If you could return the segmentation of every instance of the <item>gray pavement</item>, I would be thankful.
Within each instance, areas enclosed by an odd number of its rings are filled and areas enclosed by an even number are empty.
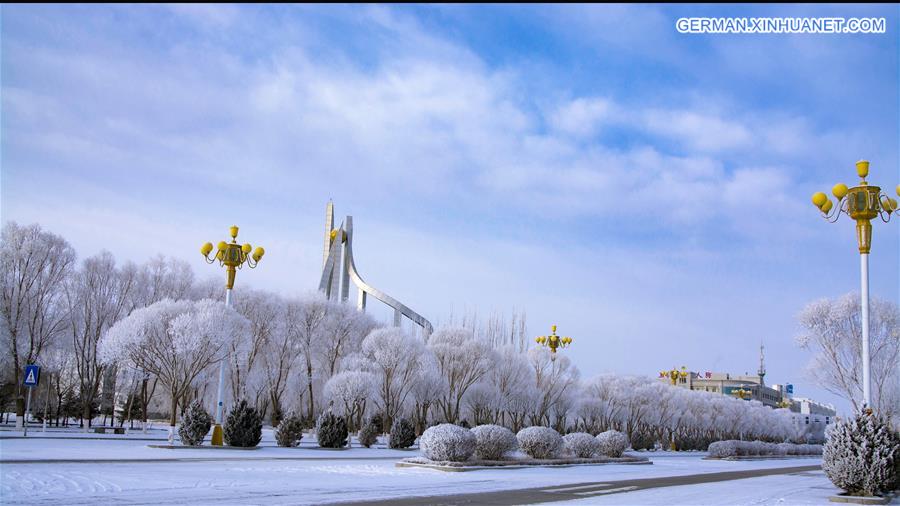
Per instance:
[[[342,505],[367,506],[406,506],[423,505],[446,506],[480,505],[491,506],[510,506],[567,501],[654,488],[709,483],[784,474],[797,474],[821,469],[819,465],[736,471],[665,477],[569,484],[557,486],[501,491],[435,496],[421,496],[357,502],[335,503]]]

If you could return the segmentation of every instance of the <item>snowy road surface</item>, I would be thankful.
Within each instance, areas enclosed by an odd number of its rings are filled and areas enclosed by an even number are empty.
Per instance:
[[[356,448],[348,451],[330,452],[306,448],[288,449],[268,446],[256,451],[170,450],[147,448],[147,442],[122,440],[0,439],[0,503],[6,505],[97,504],[314,504],[515,489],[741,470],[816,465],[817,459],[735,462],[701,460],[702,454],[649,454],[654,465],[632,466],[618,465],[483,471],[451,473],[419,468],[396,468],[393,461],[416,454],[404,451]],[[645,497],[627,504],[718,504],[716,495],[701,501],[694,491],[701,488],[713,491],[742,490],[749,504],[805,504],[796,493],[797,502],[783,501],[771,487],[745,486],[741,482],[795,483],[794,488],[829,487],[824,476],[779,476],[721,483],[666,488],[609,495],[602,504],[624,504],[633,497]],[[675,491],[685,495],[685,502],[673,501]],[[356,460],[361,457],[391,457],[386,460]],[[597,494],[584,499],[589,503],[601,500]],[[58,459],[70,459],[78,462],[58,463]],[[824,499],[835,490],[815,496]],[[55,458],[56,464],[40,461]]]

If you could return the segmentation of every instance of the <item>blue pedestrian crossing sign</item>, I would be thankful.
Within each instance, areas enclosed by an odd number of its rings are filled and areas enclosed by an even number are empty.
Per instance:
[[[25,372],[24,376],[23,385],[31,387],[37,386],[39,381],[40,367],[36,365],[27,365],[25,368]]]

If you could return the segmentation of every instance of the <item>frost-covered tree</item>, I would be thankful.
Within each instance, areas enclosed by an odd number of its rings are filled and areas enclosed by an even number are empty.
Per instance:
[[[211,428],[213,420],[211,415],[206,411],[198,400],[194,400],[184,414],[183,420],[178,432],[183,445],[198,446],[202,444],[204,438]]]
[[[348,431],[346,421],[343,417],[337,415],[327,410],[318,417],[316,425],[316,431],[317,441],[320,447],[327,448],[342,448],[347,445],[349,432]]]
[[[63,286],[70,269],[74,265],[76,256],[72,247],[61,237],[45,231],[38,225],[20,226],[13,222],[8,222],[3,226],[0,244],[0,335],[3,348],[2,353],[9,358],[12,380],[16,390],[16,423],[20,425],[25,409],[21,374],[27,364],[37,363],[45,347],[64,334],[67,328],[67,308],[63,296]]]
[[[494,360],[493,350],[485,343],[477,339],[470,330],[459,327],[446,327],[438,330],[429,338],[428,347],[435,359],[440,373],[444,380],[444,391],[436,402],[446,421],[453,423],[459,421],[461,404],[467,390],[484,377],[490,369]]]
[[[228,446],[243,447],[254,447],[260,443],[262,436],[262,416],[257,410],[244,399],[241,399],[228,414],[223,430],[223,434],[225,442]]]
[[[393,449],[401,449],[410,447],[414,444],[416,437],[415,429],[412,423],[406,418],[399,418],[394,421],[390,432],[389,447]]]
[[[834,484],[852,495],[870,496],[893,490],[900,484],[900,436],[881,416],[861,412],[854,417],[835,424],[829,432],[829,437],[824,447],[822,467],[828,477]]]
[[[184,300],[174,301],[167,299],[135,311],[112,327],[101,340],[99,349],[105,363],[127,362],[156,376],[168,391],[171,403],[170,422],[170,440],[174,437],[178,399],[183,396],[200,373],[211,365],[226,358],[231,342],[248,331],[249,322],[233,309],[219,302],[206,300],[196,302]]]
[[[339,372],[342,359],[351,352],[359,349],[362,341],[369,332],[377,327],[375,320],[369,315],[348,304],[337,302],[330,302],[326,318],[323,324],[322,338],[317,344],[316,350],[318,354],[320,366],[325,380],[329,379]]]
[[[306,387],[306,395],[308,405],[307,416],[309,420],[315,419],[314,371],[315,359],[317,352],[317,344],[324,332],[324,324],[327,317],[330,305],[320,294],[316,294],[297,299],[291,299],[286,302],[284,319],[287,333],[295,353],[299,355],[301,369],[300,374]]]
[[[363,371],[344,371],[330,378],[324,388],[324,395],[333,405],[334,410],[346,418],[349,432],[354,432],[361,426],[362,418],[365,413],[368,399],[372,396],[377,379],[375,374]]]
[[[274,432],[275,438],[278,445],[284,447],[293,447],[298,446],[303,435],[303,422],[302,417],[292,412],[281,420]]]
[[[408,398],[421,369],[421,358],[424,348],[420,340],[407,334],[397,327],[374,329],[362,342],[362,353],[369,360],[377,378],[377,383],[375,399],[378,409],[384,416],[384,426],[389,428]]]
[[[567,409],[572,405],[566,397],[573,388],[577,385],[579,377],[578,370],[572,364],[570,359],[566,356],[559,356],[554,360],[549,350],[542,348],[536,348],[528,351],[528,357],[534,371],[534,377],[537,388],[541,395],[531,421],[535,425],[545,424],[550,425],[552,421],[550,416],[553,411],[563,403]]]
[[[431,356],[427,353],[422,356],[423,363],[418,375],[414,380],[411,394],[413,402],[412,411],[412,419],[416,429],[416,433],[420,435],[427,428],[429,412],[432,406],[440,396],[443,390],[443,380],[439,374]]]
[[[795,340],[801,347],[815,353],[807,373],[823,388],[850,401],[855,411],[862,409],[861,314],[860,298],[858,294],[850,293],[836,299],[821,299],[808,304],[798,317],[802,330]],[[869,330],[872,407],[880,414],[890,417],[900,416],[900,311],[895,303],[872,297],[870,301]]]
[[[377,442],[377,438],[381,431],[381,429],[372,418],[368,418],[358,433],[358,440],[361,445],[368,448]]]
[[[524,411],[530,411],[534,399],[537,395],[536,387],[532,371],[525,354],[512,346],[505,346],[496,351],[497,358],[490,370],[485,381],[495,387],[497,392],[497,402],[494,408],[494,420],[501,424],[505,424],[510,427],[516,432],[522,428],[524,421]]]
[[[255,405],[259,408],[262,395],[267,389],[266,371],[262,371],[267,342],[278,339],[282,300],[278,296],[268,292],[253,290],[242,290],[233,297],[232,306],[250,322],[249,331],[231,342],[229,355],[232,395],[233,399],[246,398],[256,400]]]
[[[129,263],[119,269],[111,253],[105,251],[95,256],[85,259],[79,269],[67,278],[65,293],[73,353],[79,381],[79,396],[81,401],[84,430],[88,430],[106,366],[98,351],[99,344],[106,331],[117,321],[125,315],[131,306],[131,293],[135,285],[137,267]]]

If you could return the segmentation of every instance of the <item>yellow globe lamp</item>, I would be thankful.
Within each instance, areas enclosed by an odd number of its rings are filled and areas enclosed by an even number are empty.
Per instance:
[[[211,251],[212,251],[213,247],[212,243],[208,242],[202,246],[200,250],[203,255],[204,256],[208,256]]]
[[[821,209],[824,204],[829,200],[825,193],[821,192],[816,192],[812,197],[812,201],[815,206]]]
[[[833,187],[832,192],[835,197],[839,200],[843,198],[847,195],[849,189],[846,184],[838,183]]]

